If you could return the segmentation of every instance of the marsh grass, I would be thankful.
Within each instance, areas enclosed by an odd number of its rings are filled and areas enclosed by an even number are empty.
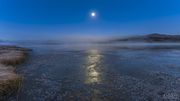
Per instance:
[[[0,46],[0,101],[4,99],[14,93],[14,92],[18,91],[21,85],[23,78],[23,77],[15,73],[15,65],[19,64],[24,62],[25,60],[26,55],[29,50],[25,48],[23,48],[12,46]]]
[[[4,100],[5,99],[12,94],[18,91],[21,86],[22,80],[23,80],[22,76],[15,74],[11,74],[13,77],[3,81],[0,81],[0,100]]]
[[[4,54],[0,56],[0,63],[6,65],[13,65],[14,66],[21,63],[25,61],[25,53],[23,52],[10,52],[8,53],[4,53]]]

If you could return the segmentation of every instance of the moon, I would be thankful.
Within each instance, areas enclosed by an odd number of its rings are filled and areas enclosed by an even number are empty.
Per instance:
[[[95,17],[96,16],[96,12],[91,12],[91,17]]]

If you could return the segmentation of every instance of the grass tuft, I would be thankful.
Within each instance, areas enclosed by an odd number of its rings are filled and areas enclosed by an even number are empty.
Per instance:
[[[19,75],[15,73],[15,65],[22,63],[25,61],[26,54],[27,54],[29,50],[25,48],[22,48],[14,46],[0,46],[0,101],[4,99],[8,96],[9,96],[15,92],[18,91],[18,90],[20,87],[23,79],[22,76]]]

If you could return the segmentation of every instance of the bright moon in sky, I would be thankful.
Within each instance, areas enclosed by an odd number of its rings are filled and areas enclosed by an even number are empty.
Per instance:
[[[91,16],[94,17],[96,16],[96,13],[95,12],[91,12]]]

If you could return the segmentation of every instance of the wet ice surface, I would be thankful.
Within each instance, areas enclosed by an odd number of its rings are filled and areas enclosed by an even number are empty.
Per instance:
[[[175,48],[166,48],[149,46],[145,48],[138,48],[132,49],[116,46],[87,46],[85,48],[81,46],[71,49],[60,45],[48,46],[32,46],[33,50],[30,54],[26,62],[18,67],[17,72],[24,76],[24,81],[20,90],[19,93],[9,99],[9,101],[162,101],[160,100],[167,101],[180,101],[180,50],[178,46]]]

